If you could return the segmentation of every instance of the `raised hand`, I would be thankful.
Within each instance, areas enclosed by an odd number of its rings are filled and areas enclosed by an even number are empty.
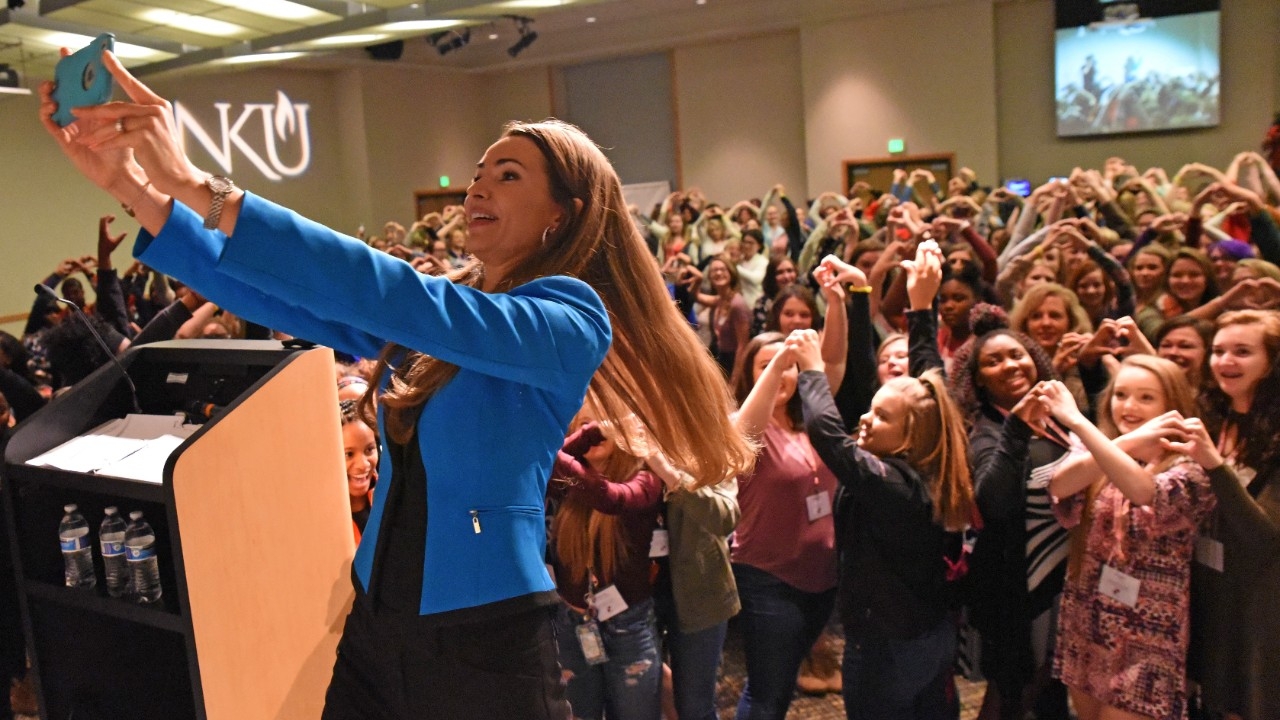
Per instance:
[[[829,266],[820,264],[813,269],[814,278],[818,283],[825,300],[828,306],[844,302],[845,292],[841,284],[834,279],[834,274]]]
[[[785,342],[785,348],[791,352],[800,371],[814,370],[822,371],[826,368],[822,358],[820,337],[817,332],[811,329],[792,331]]]
[[[900,264],[907,272],[907,291],[912,310],[922,310],[931,308],[934,299],[942,282],[942,271],[943,255],[937,243],[928,239],[917,246],[915,260],[903,260]]]
[[[1074,427],[1083,422],[1088,422],[1080,412],[1070,391],[1063,382],[1056,380],[1039,382],[1030,392],[1039,397],[1047,412],[1068,427]]]
[[[102,176],[90,178],[109,191],[120,182],[121,166],[127,166],[130,157],[140,166],[146,179],[164,193],[173,195],[184,189],[201,184],[206,174],[194,167],[181,148],[171,104],[135,78],[111,52],[103,52],[104,64],[117,83],[129,98],[131,102],[113,102],[91,107],[78,108],[73,111],[78,119],[75,124],[86,123],[85,130],[66,140],[68,144],[78,145],[81,150],[113,165]],[[136,197],[137,177],[130,168],[129,189]],[[49,97],[50,114],[55,106]],[[134,198],[119,198],[124,203]],[[42,103],[42,118],[46,106]]]
[[[1157,355],[1156,351],[1131,316],[1125,316],[1115,320],[1115,335],[1120,344],[1117,354],[1122,357],[1137,354]]]
[[[1174,434],[1160,438],[1160,446],[1167,451],[1187,455],[1206,470],[1213,470],[1222,465],[1224,461],[1214,442],[1200,418],[1186,418],[1181,421],[1181,436]]]
[[[819,267],[824,268],[830,272],[830,278],[833,283],[846,283],[861,287],[865,287],[868,283],[866,276],[860,269],[845,262],[835,255],[828,255],[819,262]],[[901,249],[902,245],[899,241],[896,246]]]
[[[1028,392],[1012,407],[1011,413],[1022,420],[1037,432],[1042,432],[1049,417],[1049,413],[1045,404],[1034,389]]]
[[[109,256],[121,243],[127,237],[127,233],[123,233],[113,236],[110,233],[110,224],[116,219],[114,215],[107,214],[101,217],[99,221],[98,252],[100,258],[105,255]]]
[[[1052,361],[1055,368],[1060,375],[1064,375],[1079,362],[1081,353],[1091,339],[1092,335],[1069,332],[1062,337]]]
[[[1182,441],[1187,437],[1183,424],[1185,419],[1176,409],[1153,418],[1137,428],[1117,439],[1117,444],[1123,446],[1125,450],[1131,454],[1142,453],[1164,448],[1164,442],[1169,440]]]

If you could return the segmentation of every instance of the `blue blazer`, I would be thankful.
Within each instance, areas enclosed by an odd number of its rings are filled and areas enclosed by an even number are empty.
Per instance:
[[[595,290],[579,280],[563,276],[538,278],[504,293],[489,293],[420,274],[408,264],[246,192],[234,235],[202,229],[202,217],[175,200],[173,213],[158,235],[141,232],[133,254],[145,264],[178,278],[220,306],[249,320],[359,356],[373,357],[390,341],[460,366],[460,372],[425,405],[415,433],[427,475],[428,517],[420,614],[447,612],[556,588],[542,563],[545,543],[544,498],[553,463],[569,423],[582,404],[589,382],[611,346],[611,329],[607,313]],[[389,453],[382,453],[379,470],[380,485],[354,565],[357,577],[367,591],[385,503],[393,478]]]

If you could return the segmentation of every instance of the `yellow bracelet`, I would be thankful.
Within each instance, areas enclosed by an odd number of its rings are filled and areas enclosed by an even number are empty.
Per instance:
[[[855,293],[859,293],[870,294],[873,288],[870,286],[856,286],[851,284],[847,286],[848,292]]]

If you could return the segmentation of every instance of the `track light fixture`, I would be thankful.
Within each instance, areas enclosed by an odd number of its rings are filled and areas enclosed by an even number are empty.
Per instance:
[[[532,44],[538,37],[537,32],[532,29],[533,19],[528,17],[509,15],[507,17],[513,20],[519,34],[519,39],[512,46],[508,48],[507,52],[510,57],[515,58]]]
[[[435,33],[428,37],[429,44],[437,50],[442,56],[466,46],[470,42],[471,36],[470,28],[465,28],[460,32],[452,30]]]

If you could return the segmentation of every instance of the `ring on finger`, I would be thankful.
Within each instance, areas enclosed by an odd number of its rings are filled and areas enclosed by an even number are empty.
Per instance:
[[[115,128],[119,134],[123,134],[125,131],[124,118],[118,118],[115,124]]]

